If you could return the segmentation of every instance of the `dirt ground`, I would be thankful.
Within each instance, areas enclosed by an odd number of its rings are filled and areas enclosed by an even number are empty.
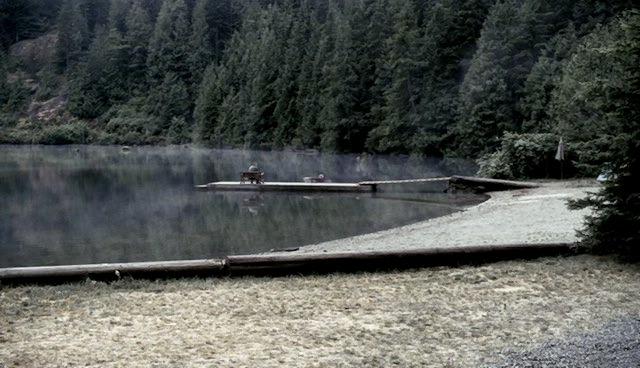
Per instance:
[[[15,367],[390,367],[474,367],[496,361],[504,349],[530,349],[547,340],[596,329],[611,320],[640,316],[640,266],[622,264],[608,258],[589,256],[549,258],[530,261],[510,261],[476,267],[438,268],[398,272],[324,275],[305,277],[169,280],[153,282],[125,280],[110,284],[92,282],[55,286],[0,287],[0,366]]]

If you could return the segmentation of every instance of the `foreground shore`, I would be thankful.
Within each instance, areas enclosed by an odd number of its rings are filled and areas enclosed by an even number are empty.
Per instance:
[[[619,264],[610,258],[586,256],[502,262],[480,267],[440,268],[372,274],[341,274],[307,277],[173,280],[153,282],[124,280],[111,284],[89,282],[57,286],[3,287],[0,291],[0,362],[8,367],[61,366],[115,367],[126,365],[130,367],[335,367],[339,366],[464,367],[498,364],[505,350],[532,349],[548,340],[598,329],[608,321],[640,316],[640,280],[637,266]]]

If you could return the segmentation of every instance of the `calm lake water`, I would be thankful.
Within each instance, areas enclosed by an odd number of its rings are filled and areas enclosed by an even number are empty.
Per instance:
[[[335,194],[197,192],[193,185],[222,180],[238,180],[239,175],[253,160],[266,172],[268,181],[300,181],[302,177],[323,173],[335,182],[374,179],[400,179],[464,173],[473,169],[464,162],[417,159],[406,157],[340,155],[291,152],[265,152],[230,150],[211,150],[188,147],[133,147],[127,153],[118,147],[73,146],[0,146],[0,267],[209,258],[233,254],[243,254],[298,246],[385,229],[447,214],[484,200],[480,196],[443,194],[441,187],[432,186],[413,193]]]

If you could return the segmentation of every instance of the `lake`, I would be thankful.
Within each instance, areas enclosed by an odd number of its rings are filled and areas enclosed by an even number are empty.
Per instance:
[[[168,147],[132,147],[129,151],[113,146],[0,146],[0,267],[212,258],[227,255],[252,253],[294,247],[386,229],[448,214],[482,201],[484,197],[467,194],[445,194],[439,186],[422,187],[412,193],[340,194],[200,192],[193,189],[194,185],[221,180],[239,180],[239,173],[256,161],[267,176],[267,181],[300,181],[302,177],[322,173],[335,182],[348,182],[375,179],[402,179],[471,173],[473,165],[463,161],[418,158],[405,156],[368,156],[286,151],[209,150],[190,146]]]

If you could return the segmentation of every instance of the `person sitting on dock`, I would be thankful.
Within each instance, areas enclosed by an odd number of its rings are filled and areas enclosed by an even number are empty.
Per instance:
[[[259,168],[257,164],[254,162],[249,166],[248,171],[241,173],[240,183],[244,183],[248,181],[252,184],[260,184],[264,183],[264,174]]]

